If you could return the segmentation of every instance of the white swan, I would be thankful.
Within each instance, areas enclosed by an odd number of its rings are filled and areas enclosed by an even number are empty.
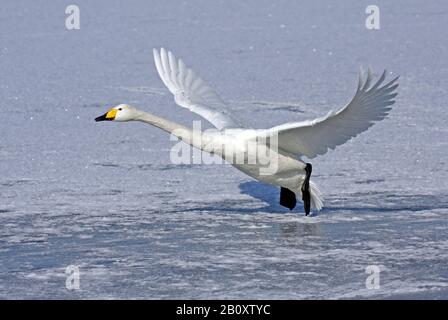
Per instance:
[[[255,130],[243,129],[241,125],[226,112],[226,103],[200,78],[180,60],[176,59],[172,53],[162,48],[153,50],[156,68],[163,82],[174,96],[175,101],[178,105],[202,116],[218,129],[214,132],[196,132],[182,125],[156,116],[125,104],[118,105],[102,116],[96,118],[95,121],[142,121],[165,130],[192,146],[219,156],[229,160],[226,151],[231,149],[236,159],[243,159],[243,161],[233,161],[232,165],[257,180],[281,187],[280,204],[292,210],[296,204],[296,195],[301,195],[306,215],[310,213],[310,207],[320,210],[323,206],[322,196],[318,188],[309,180],[312,169],[311,164],[301,161],[300,156],[313,158],[339,146],[372,126],[374,122],[384,119],[390,110],[395,98],[398,77],[383,85],[386,75],[385,70],[378,81],[372,85],[372,77],[370,69],[365,80],[360,72],[359,84],[355,95],[349,103],[337,112],[330,112],[326,116],[308,121],[287,123],[269,129]],[[250,155],[252,145],[263,150],[265,157],[253,159]],[[269,173],[268,166],[275,162],[275,170]]]

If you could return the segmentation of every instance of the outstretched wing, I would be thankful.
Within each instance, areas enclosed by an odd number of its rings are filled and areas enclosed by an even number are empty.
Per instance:
[[[217,93],[213,90],[199,77],[195,73],[195,72],[187,67],[182,60],[176,58],[171,52],[161,48],[160,51],[153,49],[155,64],[160,77],[165,85],[174,96],[176,104],[198,114],[214,125],[217,129],[236,128],[241,127],[225,110],[227,107],[226,103],[219,97]]]
[[[384,71],[381,77],[375,84],[371,86],[372,78],[370,68],[365,82],[361,73],[359,77],[359,83],[357,91],[351,102],[337,112],[332,111],[323,117],[309,121],[289,123],[274,127],[268,130],[272,134],[278,134],[278,147],[280,152],[284,152],[296,155],[304,155],[310,158],[326,153],[329,149],[333,149],[342,144],[366,130],[376,122],[385,118],[390,110],[395,98],[397,94],[395,90],[398,86],[397,77],[391,81],[381,86],[386,76],[386,71]]]

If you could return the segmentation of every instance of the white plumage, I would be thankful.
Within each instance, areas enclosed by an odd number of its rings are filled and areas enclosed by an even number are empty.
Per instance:
[[[295,206],[295,195],[302,196],[304,202],[319,210],[324,206],[321,193],[315,184],[309,180],[311,173],[311,165],[303,162],[299,157],[304,156],[313,158],[337,147],[371,127],[375,122],[384,119],[390,110],[396,96],[397,81],[398,77],[385,84],[386,72],[385,70],[377,82],[372,85],[372,74],[370,70],[365,78],[360,74],[358,87],[354,97],[346,106],[336,112],[330,112],[326,116],[307,121],[287,123],[269,129],[247,130],[227,113],[227,104],[199,77],[180,60],[171,53],[162,48],[153,50],[156,68],[162,81],[173,95],[176,104],[200,115],[214,125],[220,131],[216,133],[199,132],[200,142],[197,142],[198,134],[185,126],[123,104],[113,108],[106,114],[97,118],[97,121],[107,120],[122,121],[143,121],[171,133],[187,143],[206,152],[213,152],[224,158],[223,150],[232,149],[235,153],[235,157],[246,158],[249,143],[256,141],[257,146],[269,151],[269,159],[276,162],[278,168],[271,174],[260,173],[264,164],[259,161],[254,163],[231,163],[237,168],[248,175],[260,181],[282,187],[281,204],[291,209]],[[309,213],[309,206],[305,205],[305,213]],[[267,137],[276,137],[276,139],[262,139]],[[224,149],[216,148],[220,146]]]
[[[228,128],[237,128],[241,126],[227,113],[226,108],[226,104],[215,91],[210,88],[201,78],[196,75],[194,71],[186,67],[181,59],[177,60],[171,52],[166,52],[165,48],[161,48],[159,53],[155,48],[153,51],[156,68],[162,81],[174,96],[176,104],[200,115],[214,125],[217,129],[222,130]]]
[[[399,77],[394,78],[393,80],[382,86],[381,85],[385,79],[386,75],[386,70],[376,83],[370,87],[372,79],[371,71],[369,68],[366,80],[363,82],[362,73],[360,74],[358,88],[355,95],[350,102],[343,108],[336,112],[332,111],[323,117],[307,121],[288,123],[271,128],[269,131],[278,133],[278,144],[279,149],[285,152],[296,155],[304,155],[309,158],[313,158],[319,155],[325,154],[329,149],[333,149],[342,144],[366,130],[373,125],[375,121],[379,121],[385,118],[390,110],[396,96],[395,90],[399,85],[395,83]]]

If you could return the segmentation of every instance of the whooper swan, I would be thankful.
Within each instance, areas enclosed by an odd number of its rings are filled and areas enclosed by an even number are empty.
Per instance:
[[[182,125],[137,109],[126,104],[121,104],[111,109],[105,114],[95,119],[97,121],[141,121],[160,128],[176,136],[187,144],[227,160],[238,169],[257,180],[280,187],[280,204],[292,210],[296,205],[296,196],[300,195],[303,201],[305,214],[309,214],[311,207],[320,210],[323,206],[323,200],[320,192],[316,185],[310,181],[312,165],[301,160],[301,155],[311,159],[343,144],[386,117],[396,96],[397,81],[398,77],[385,84],[386,72],[385,70],[377,82],[372,85],[372,75],[370,69],[364,81],[361,71],[357,91],[349,103],[337,112],[333,111],[322,117],[307,121],[287,123],[267,129],[252,130],[243,128],[226,110],[226,103],[192,70],[187,67],[182,60],[176,58],[172,53],[162,48],[153,50],[156,69],[163,82],[173,95],[176,104],[202,116],[216,128],[215,132],[203,131],[196,132]],[[229,158],[229,149],[232,153]]]

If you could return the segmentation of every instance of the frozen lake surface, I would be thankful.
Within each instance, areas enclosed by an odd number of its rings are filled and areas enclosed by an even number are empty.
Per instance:
[[[27,298],[257,298],[268,299],[323,298],[448,298],[448,129],[447,125],[448,77],[446,19],[448,12],[447,1],[375,1],[381,11],[381,29],[375,31],[364,28],[366,4],[354,0],[339,6],[332,1],[311,1],[306,3],[259,1],[128,1],[75,1],[81,11],[81,30],[65,30],[65,1],[4,1],[0,15],[0,107],[0,299]],[[386,67],[390,77],[401,74],[399,95],[389,118],[343,146],[313,160],[313,178],[325,195],[325,210],[305,218],[301,204],[292,212],[278,205],[279,190],[256,182],[228,165],[175,165],[170,162],[170,148],[175,144],[164,132],[140,123],[94,123],[94,118],[122,101],[189,126],[198,117],[176,106],[156,73],[152,58],[152,47],[167,47],[194,69],[230,103],[233,113],[250,127],[261,128],[322,115],[347,103],[355,92],[359,66],[371,66],[377,76]],[[66,266],[75,265],[80,268],[80,290],[66,290]],[[380,289],[366,289],[366,266],[380,266]]]

